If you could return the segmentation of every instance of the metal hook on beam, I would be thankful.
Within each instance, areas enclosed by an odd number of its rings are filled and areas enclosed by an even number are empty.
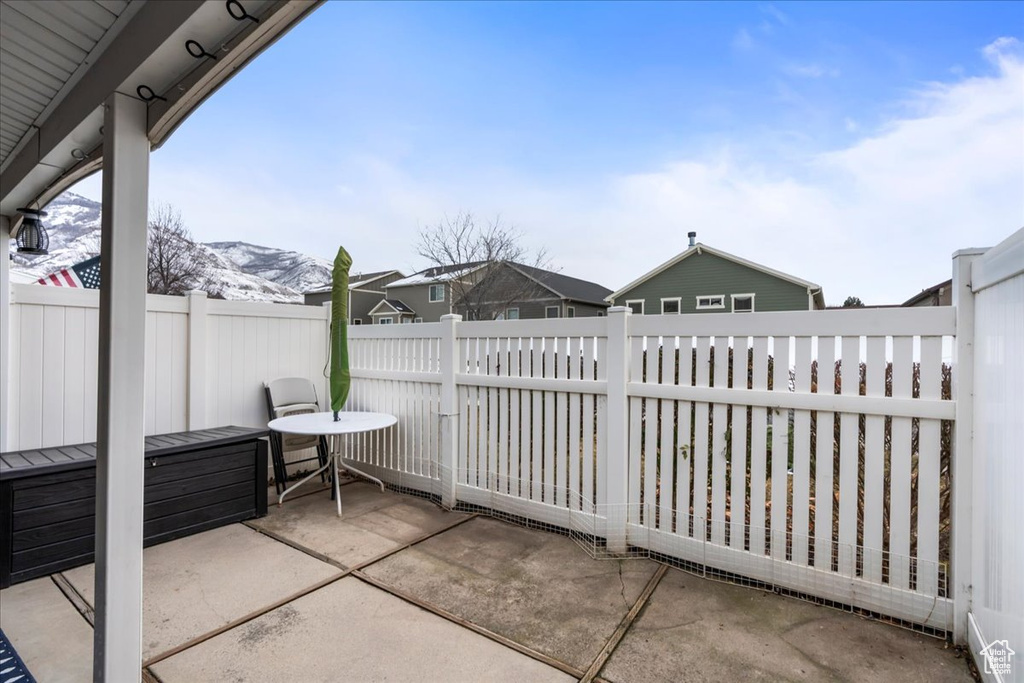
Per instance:
[[[194,40],[189,40],[185,42],[186,49],[190,55],[196,58],[205,58],[207,57],[215,60],[218,58],[213,54],[207,52],[199,42]]]
[[[231,17],[238,21],[248,19],[258,24],[259,23],[259,19],[247,13],[244,7],[239,0],[226,0],[226,7],[228,12]]]

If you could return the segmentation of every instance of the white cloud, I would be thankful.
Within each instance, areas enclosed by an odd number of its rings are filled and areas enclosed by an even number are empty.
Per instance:
[[[774,5],[772,4],[759,5],[760,11],[765,15],[773,19],[780,24],[786,26],[790,25],[789,17]]]
[[[845,148],[816,155],[800,165],[778,168],[724,153],[715,158],[682,160],[655,171],[616,178],[596,219],[605,224],[597,251],[606,254],[600,267],[589,271],[622,273],[607,284],[613,287],[629,280],[684,248],[686,230],[697,230],[701,241],[823,285],[830,303],[854,294],[871,303],[896,303],[950,276],[950,253],[961,248],[993,245],[1024,224],[1024,62],[1015,53],[1020,44],[1001,39],[984,50],[998,70],[994,75],[929,86],[906,102],[908,113]],[[630,263],[628,272],[618,264]]]
[[[748,30],[744,28],[740,28],[734,36],[731,43],[733,48],[740,51],[746,51],[751,50],[754,46],[754,41]]]
[[[838,68],[828,67],[814,63],[809,64],[791,64],[784,67],[784,72],[791,76],[816,79],[825,77],[834,78],[839,77],[841,72]]]

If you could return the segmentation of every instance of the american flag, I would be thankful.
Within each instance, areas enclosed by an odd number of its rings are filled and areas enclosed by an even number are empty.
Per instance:
[[[96,289],[100,288],[100,257],[97,256],[69,267],[39,279],[38,283],[44,285]]]

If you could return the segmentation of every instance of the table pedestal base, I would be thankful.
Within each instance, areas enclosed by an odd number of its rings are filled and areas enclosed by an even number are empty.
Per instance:
[[[286,495],[322,472],[333,467],[333,484],[338,516],[342,515],[338,469],[342,468],[371,481],[380,486],[382,493],[386,488],[381,480],[343,462],[341,451],[341,437],[333,435],[328,437],[330,444],[330,452],[327,464],[322,466],[293,485],[284,489],[278,497],[278,506],[282,505]]]

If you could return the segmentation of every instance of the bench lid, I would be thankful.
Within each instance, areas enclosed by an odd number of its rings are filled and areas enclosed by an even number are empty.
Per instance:
[[[96,443],[78,444],[0,453],[0,480],[8,480],[37,475],[91,467],[95,466]],[[145,438],[145,457],[165,456],[205,448],[227,445],[253,440],[267,435],[268,429],[234,426],[149,436]]]

